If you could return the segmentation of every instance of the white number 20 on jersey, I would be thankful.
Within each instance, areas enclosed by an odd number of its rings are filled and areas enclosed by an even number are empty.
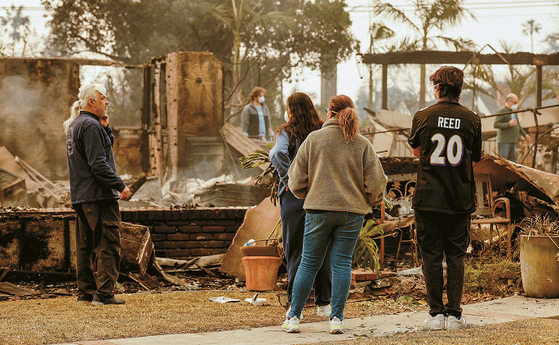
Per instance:
[[[442,134],[438,133],[433,135],[431,139],[434,144],[436,141],[436,146],[433,152],[430,157],[430,161],[431,165],[440,166],[445,166],[447,159],[451,166],[456,166],[460,164],[462,160],[464,149],[462,141],[460,135],[454,135],[449,139],[447,144],[445,137]]]

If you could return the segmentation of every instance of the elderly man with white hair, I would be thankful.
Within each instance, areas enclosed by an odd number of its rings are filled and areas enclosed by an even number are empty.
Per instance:
[[[118,278],[120,258],[120,216],[118,199],[126,200],[130,199],[130,190],[116,173],[116,166],[112,148],[114,140],[107,113],[108,102],[105,87],[100,84],[87,84],[80,89],[79,98],[71,107],[71,115],[63,124],[66,137],[67,156],[72,206],[76,212],[76,251],[78,298],[78,303],[91,303],[92,305],[125,304],[124,300],[115,298],[114,289]]]

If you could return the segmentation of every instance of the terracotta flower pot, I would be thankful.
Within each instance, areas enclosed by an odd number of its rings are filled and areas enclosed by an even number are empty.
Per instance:
[[[556,244],[559,245],[559,236],[534,236],[520,235],[520,256],[522,283],[527,297],[546,298],[554,298],[559,296],[559,261],[557,261],[557,253],[559,250]]]
[[[249,291],[270,291],[275,290],[276,286],[278,269],[281,263],[281,259],[279,257],[269,256],[246,256],[241,259],[245,268],[246,282],[246,289]]]

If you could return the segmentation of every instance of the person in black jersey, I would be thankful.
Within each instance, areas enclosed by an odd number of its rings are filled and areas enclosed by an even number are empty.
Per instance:
[[[473,170],[473,162],[481,159],[482,134],[480,117],[473,111],[459,104],[464,74],[462,70],[449,66],[442,66],[429,79],[433,84],[437,103],[420,110],[414,115],[408,142],[412,148],[414,155],[420,158],[416,187],[412,204],[414,208],[418,243],[422,259],[422,266],[426,282],[428,302],[430,307],[429,315],[424,324],[432,329],[456,329],[466,327],[466,321],[462,314],[461,301],[464,279],[464,260],[469,240],[471,213],[475,211],[475,184]],[[443,257],[446,257],[447,269],[447,304],[443,304]]]

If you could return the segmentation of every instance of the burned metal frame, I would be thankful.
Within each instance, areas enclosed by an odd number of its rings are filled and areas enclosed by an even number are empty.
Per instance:
[[[511,65],[536,65],[536,107],[541,107],[542,101],[542,80],[543,76],[542,71],[542,66],[555,66],[559,65],[559,53],[549,54],[536,54],[524,52],[509,54],[498,53],[496,54],[478,54],[474,52],[428,51],[413,51],[411,52],[392,52],[381,54],[362,54],[362,62],[366,64],[378,64],[382,65],[382,109],[387,109],[388,98],[387,97],[387,83],[388,65],[397,64],[440,64],[447,63],[468,65],[468,64]]]

